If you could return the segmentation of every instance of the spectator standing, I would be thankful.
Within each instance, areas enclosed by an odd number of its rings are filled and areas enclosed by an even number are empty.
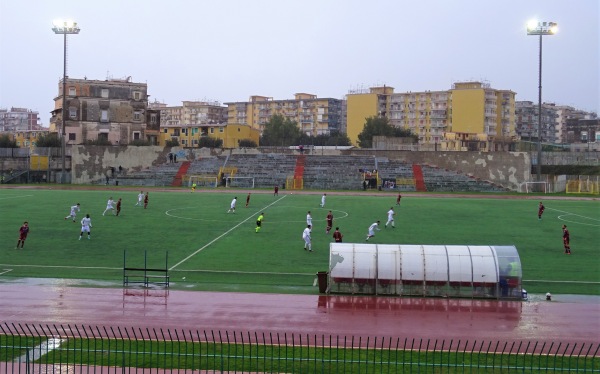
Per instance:
[[[28,221],[25,221],[19,230],[19,238],[15,249],[18,249],[20,244],[20,247],[22,250],[29,231]]]
[[[169,163],[173,163],[173,153],[169,153],[168,155],[169,161]]]

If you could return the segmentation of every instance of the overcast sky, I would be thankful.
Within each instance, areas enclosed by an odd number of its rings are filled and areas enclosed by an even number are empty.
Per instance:
[[[101,0],[0,0],[0,108],[25,107],[39,111],[43,125],[47,126],[63,69],[63,39],[51,30],[54,18],[71,18],[79,23],[80,35],[69,36],[68,75],[74,78],[103,79],[132,77],[133,82],[147,82],[151,101],[156,99],[171,105],[180,105],[182,100],[247,101],[252,94],[290,100],[296,92],[312,93],[320,97],[342,98],[350,90],[386,84],[399,92],[449,89],[455,81],[485,80],[495,89],[508,89],[517,93],[517,100],[538,101],[538,37],[526,35],[526,22],[532,18],[558,22],[559,34],[543,37],[543,100],[596,112],[600,111],[599,40],[600,0],[418,0],[301,0],[211,0]]]

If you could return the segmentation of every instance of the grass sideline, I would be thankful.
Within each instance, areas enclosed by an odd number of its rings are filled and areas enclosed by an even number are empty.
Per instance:
[[[387,210],[395,204],[395,193],[377,196],[328,194],[326,208],[319,208],[320,194],[290,194],[284,190],[277,196],[267,193],[252,193],[249,208],[244,207],[247,190],[206,192],[151,191],[148,209],[135,206],[138,191],[120,189],[108,190],[0,189],[0,236],[3,248],[0,252],[0,279],[28,277],[88,279],[110,281],[120,284],[122,280],[123,250],[128,250],[128,266],[143,267],[144,250],[148,252],[148,266],[163,267],[167,250],[173,286],[197,290],[297,293],[317,293],[313,283],[316,271],[327,270],[330,235],[325,235],[325,217],[329,209],[333,210],[335,226],[339,226],[346,242],[364,242],[368,225],[378,220],[385,224]],[[537,199],[505,199],[450,197],[414,197],[403,193],[402,205],[396,208],[396,229],[383,229],[369,242],[385,244],[508,244],[517,246],[523,263],[524,287],[531,293],[566,293],[600,295],[600,278],[597,242],[600,237],[600,202],[579,200],[542,200],[547,208],[542,221],[537,220]],[[301,236],[308,209],[313,213],[313,253],[304,252]],[[101,216],[109,196],[123,199],[122,217]],[[92,216],[92,240],[78,240],[80,228],[79,221],[87,212]],[[15,250],[18,229],[25,219],[30,222],[31,231],[23,250]],[[571,232],[572,256],[563,255],[560,226],[567,223]],[[78,202],[82,208],[75,223],[63,219],[69,212],[69,207]],[[265,221],[260,234],[254,231],[256,216],[265,211]],[[226,213],[233,196],[239,197],[236,214]]]

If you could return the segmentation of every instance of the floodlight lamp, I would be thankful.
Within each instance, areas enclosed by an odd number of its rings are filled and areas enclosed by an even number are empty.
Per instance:
[[[538,26],[539,22],[536,20],[529,20],[527,24],[527,30],[530,31],[535,30]]]

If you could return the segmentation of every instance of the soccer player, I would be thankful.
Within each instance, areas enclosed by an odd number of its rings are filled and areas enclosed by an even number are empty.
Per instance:
[[[141,192],[138,195],[138,200],[136,204],[134,205],[137,206],[143,206],[144,195],[143,191],[139,191]]]
[[[312,226],[312,218],[310,210],[309,212],[308,210],[306,218],[306,222],[308,226]]]
[[[566,225],[563,224],[562,226],[563,234],[563,242],[565,253],[566,254],[570,255],[571,254],[570,243],[570,235],[569,230],[568,230]]]
[[[337,226],[333,234],[334,241],[340,243],[342,242],[343,235],[342,234],[339,230],[339,226],[338,228]]]
[[[264,213],[261,213],[258,217],[256,223],[256,227],[255,232],[258,233],[260,231],[263,219],[264,219]]]
[[[329,234],[331,229],[333,225],[333,215],[331,210],[330,210],[327,215],[326,218],[326,234]]]
[[[86,213],[86,216],[81,220],[81,224],[82,226],[80,235],[79,240],[81,240],[84,232],[87,232],[87,240],[91,239],[91,227],[92,227],[90,215]]]
[[[119,216],[121,209],[121,204],[122,200],[123,199],[119,198],[116,205],[116,214],[114,215]]]
[[[379,220],[369,226],[368,231],[368,235],[366,239],[366,241],[370,240],[368,239],[375,236],[375,230],[380,231],[379,226],[380,222]]]
[[[195,190],[197,186],[196,182],[195,184],[194,182],[192,185],[191,191],[192,193],[196,191]]]
[[[322,209],[325,205],[326,198],[326,194],[324,193],[321,198],[320,208],[321,207]]]
[[[20,244],[20,247],[22,250],[29,231],[28,221],[25,221],[19,230],[19,238],[15,249],[18,249]]]
[[[542,202],[539,202],[538,211],[538,220],[541,220],[544,212],[545,208]]]
[[[75,204],[77,205],[71,206],[70,210],[70,214],[66,217],[63,219],[66,220],[72,217],[72,221],[75,222],[76,222],[75,217],[76,219],[76,215],[80,210],[80,203]]]
[[[307,225],[307,226],[304,230],[302,236],[303,241],[304,239],[304,250],[309,250],[307,251],[312,252],[311,239],[311,225]]]
[[[279,188],[278,185],[275,185],[274,188],[274,196],[278,196],[278,192]]]
[[[247,197],[246,198],[246,203],[245,207],[248,207],[249,205],[249,204],[251,193],[248,193]]]
[[[112,197],[111,196],[107,202],[107,206],[105,210],[102,215],[105,216],[105,213],[110,210],[113,210],[113,215],[114,213],[114,201]]]
[[[398,194],[396,201],[396,205],[399,206],[400,206],[401,198],[402,198],[401,194]]]
[[[390,223],[393,228],[395,228],[394,216],[395,214],[393,207],[390,207],[390,209],[387,213],[388,219],[387,217],[387,221],[384,227],[387,228]]]
[[[237,201],[237,197],[234,197],[234,198],[231,202],[229,210],[228,209],[227,213],[233,212],[235,215],[235,210]]]
[[[148,204],[149,198],[149,194],[147,191],[144,197],[144,209],[146,209]]]

